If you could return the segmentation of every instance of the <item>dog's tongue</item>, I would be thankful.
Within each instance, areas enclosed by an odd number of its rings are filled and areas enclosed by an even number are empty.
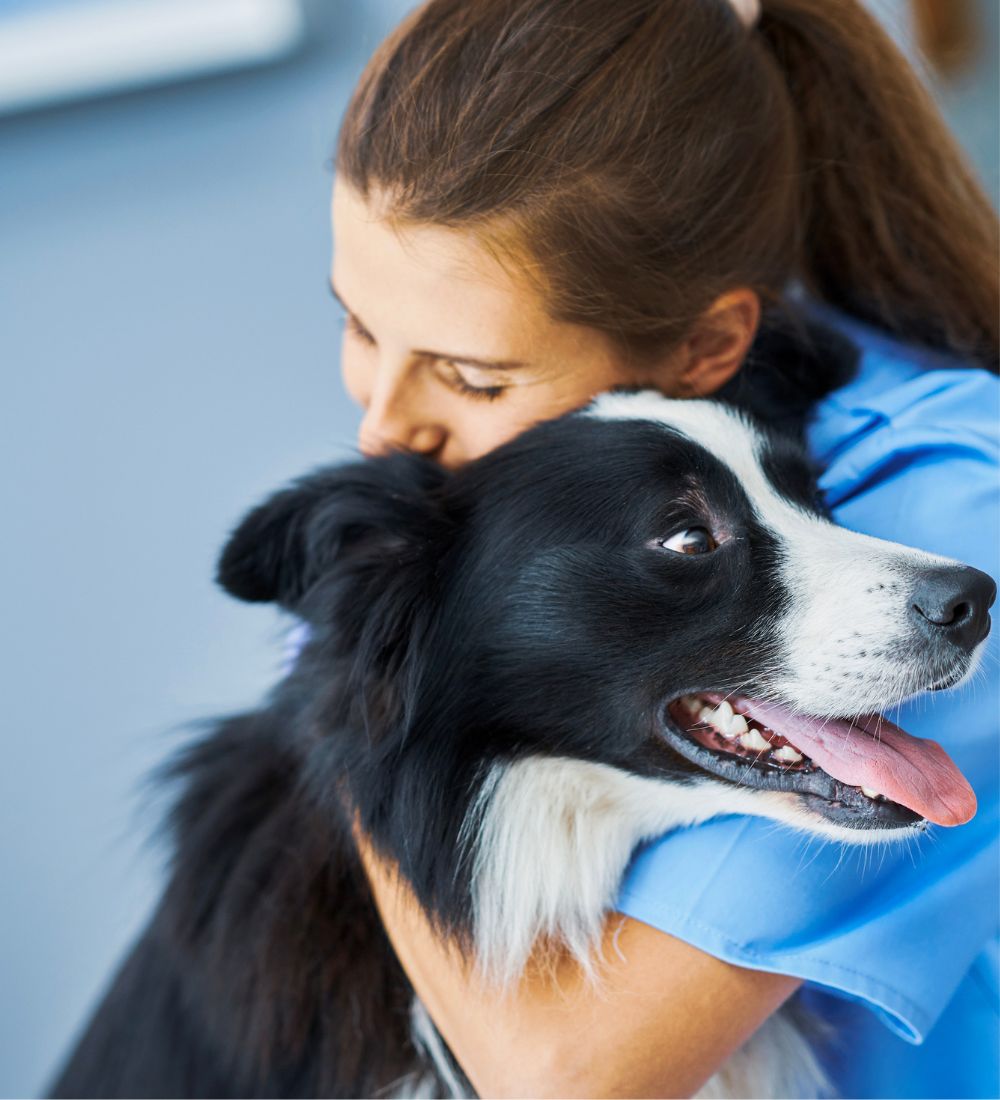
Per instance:
[[[937,742],[911,736],[878,714],[850,720],[810,718],[775,704],[748,700],[753,716],[811,758],[830,775],[844,783],[873,789],[935,823],[948,826],[963,824],[974,816],[977,806],[975,793],[954,763]]]

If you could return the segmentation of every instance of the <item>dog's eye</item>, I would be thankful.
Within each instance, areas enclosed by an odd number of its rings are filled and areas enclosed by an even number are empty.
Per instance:
[[[667,539],[658,540],[657,545],[661,548],[682,554],[693,555],[706,554],[716,549],[717,544],[709,531],[703,527],[693,527],[677,532]]]

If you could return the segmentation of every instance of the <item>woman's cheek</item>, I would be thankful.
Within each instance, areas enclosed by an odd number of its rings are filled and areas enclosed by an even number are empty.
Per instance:
[[[525,410],[503,405],[504,398],[500,398],[493,404],[484,403],[481,409],[466,398],[464,402],[463,416],[454,418],[451,428],[451,435],[461,440],[462,461],[468,461],[482,456],[521,434],[535,419]]]

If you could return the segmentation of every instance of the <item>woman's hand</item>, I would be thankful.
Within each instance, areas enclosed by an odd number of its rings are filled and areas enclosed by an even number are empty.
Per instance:
[[[737,968],[633,919],[612,914],[605,927],[600,985],[591,984],[570,957],[538,954],[516,986],[504,993],[491,989],[459,950],[436,935],[405,881],[358,834],[359,849],[388,935],[417,993],[479,1095],[494,1097],[679,1097],[692,1095],[798,986],[800,979]]]

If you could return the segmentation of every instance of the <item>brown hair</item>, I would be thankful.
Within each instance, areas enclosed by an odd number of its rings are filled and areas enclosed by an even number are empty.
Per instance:
[[[764,0],[760,23],[747,29],[727,0],[430,0],[407,19],[373,55],[352,98],[339,137],[337,171],[365,197],[384,193],[394,217],[476,229],[537,273],[553,316],[604,330],[643,358],[671,347],[719,294],[738,286],[751,286],[767,304],[779,304],[796,280],[813,296],[899,335],[996,364],[998,352],[997,218],[935,107],[906,61],[858,0]]]

